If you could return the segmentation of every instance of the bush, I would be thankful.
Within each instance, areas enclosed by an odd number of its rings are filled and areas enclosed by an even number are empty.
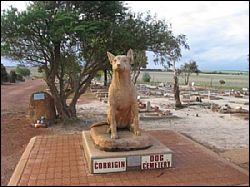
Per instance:
[[[219,82],[221,85],[225,84],[225,81],[224,80],[220,80]]]
[[[23,76],[30,76],[30,70],[27,68],[23,67],[19,65],[16,67],[16,74],[19,74]]]
[[[22,75],[18,74],[17,73],[16,80],[21,81],[25,81],[25,80]]]
[[[3,82],[7,82],[8,80],[8,74],[4,65],[2,63],[1,65],[1,85]]]
[[[100,81],[103,73],[102,71],[98,71],[95,76],[95,78],[99,81]]]
[[[145,72],[142,76],[142,80],[145,82],[150,82],[151,77],[150,74]]]
[[[17,76],[15,70],[11,70],[10,73],[10,78],[9,79],[10,83],[15,83],[16,82],[16,78]]]

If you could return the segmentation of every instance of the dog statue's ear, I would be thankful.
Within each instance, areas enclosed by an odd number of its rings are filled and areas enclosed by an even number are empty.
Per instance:
[[[110,62],[112,65],[113,59],[114,61],[115,56],[109,52],[107,52],[107,55]]]
[[[129,49],[127,53],[127,57],[130,58],[130,64],[134,64],[133,50],[131,49]]]

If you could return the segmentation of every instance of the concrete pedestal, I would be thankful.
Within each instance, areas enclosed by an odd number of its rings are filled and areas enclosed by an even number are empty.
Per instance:
[[[152,137],[150,137],[152,140],[152,145],[150,148],[142,150],[125,151],[119,152],[111,152],[103,151],[97,148],[94,144],[89,131],[83,131],[82,133],[84,150],[86,159],[87,160],[89,172],[93,174],[97,173],[101,173],[120,172],[131,170],[145,170],[163,168],[169,168],[173,166],[172,156],[173,152],[168,148],[156,139]]]

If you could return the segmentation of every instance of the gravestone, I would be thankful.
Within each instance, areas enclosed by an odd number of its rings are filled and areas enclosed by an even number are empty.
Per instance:
[[[50,94],[46,92],[40,91],[41,92],[36,92],[31,95],[30,97],[30,101],[29,108],[30,118],[32,123],[36,123],[37,121],[37,120],[41,119],[42,116],[45,117],[46,121],[47,121],[51,124],[53,124],[55,120],[56,116],[55,106],[54,104],[54,100]]]

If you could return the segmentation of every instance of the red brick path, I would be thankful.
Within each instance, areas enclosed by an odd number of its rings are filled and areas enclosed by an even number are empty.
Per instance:
[[[29,158],[25,166],[20,179],[17,185],[240,185],[249,183],[248,173],[239,169],[228,162],[223,160],[198,144],[172,131],[151,131],[150,134],[156,137],[167,146],[174,151],[173,158],[174,164],[174,168],[168,169],[162,169],[142,171],[131,171],[118,173],[100,174],[89,174],[84,155],[84,151],[82,147],[82,139],[81,135],[68,135],[46,136],[41,136],[36,138],[33,148],[31,150]]]

